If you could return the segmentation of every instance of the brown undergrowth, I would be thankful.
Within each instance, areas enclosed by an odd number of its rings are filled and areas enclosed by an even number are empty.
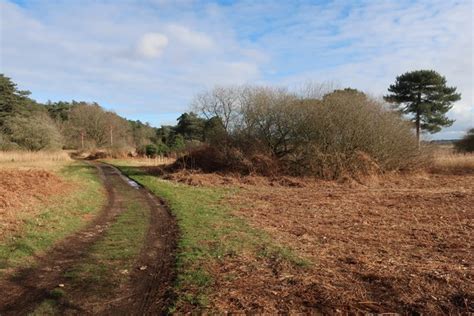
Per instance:
[[[291,275],[281,280],[281,290],[274,293],[273,305],[283,297],[301,303],[298,309],[313,307],[316,311],[331,312],[344,311],[418,313],[436,314],[474,312],[472,263],[474,259],[471,237],[473,232],[474,176],[419,175],[410,177],[397,177],[368,186],[351,187],[346,185],[328,182],[307,182],[304,188],[265,186],[251,186],[227,203],[245,205],[236,209],[234,213],[247,220],[254,226],[267,231],[278,243],[288,246],[299,254],[311,259],[311,269],[306,273]],[[248,273],[244,278],[249,285],[263,276],[259,274]],[[245,291],[247,296],[258,298],[263,293],[249,288]],[[240,283],[228,284],[220,295],[225,297],[227,288],[231,289]]]
[[[2,219],[2,229],[0,229],[0,240],[3,233],[15,231],[21,224],[24,213],[30,213],[36,210],[35,206],[39,203],[47,201],[48,198],[53,195],[63,194],[71,190],[72,185],[63,181],[60,177],[49,171],[38,169],[28,169],[24,170],[16,169],[0,169],[0,216]]]
[[[290,249],[311,262],[304,270],[287,264],[277,258],[240,255],[223,259],[211,268],[216,281],[210,305],[221,311],[288,312],[315,312],[319,313],[356,312],[384,312],[440,314],[474,312],[472,262],[474,261],[472,240],[474,213],[474,177],[470,175],[447,175],[425,173],[368,177],[362,181],[346,178],[338,182],[288,177],[238,176],[199,173],[183,170],[163,176],[170,180],[197,186],[236,186],[240,188],[236,194],[222,203],[234,206],[233,214],[244,219],[254,227],[265,231],[277,243]]]

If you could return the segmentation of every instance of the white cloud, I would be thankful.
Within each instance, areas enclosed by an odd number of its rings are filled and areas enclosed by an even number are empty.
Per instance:
[[[214,43],[212,39],[208,35],[204,33],[195,31],[181,25],[172,24],[167,27],[168,34],[171,38],[178,41],[185,46],[191,49],[202,50],[208,50],[214,48]]]
[[[103,0],[61,1],[34,0],[21,7],[7,0],[0,0],[1,30],[0,71],[13,78],[22,88],[31,90],[38,100],[79,99],[94,100],[107,105],[120,113],[127,112],[145,115],[185,111],[190,100],[198,90],[218,84],[257,83],[285,85],[297,85],[307,80],[339,82],[343,86],[350,86],[378,95],[384,94],[397,75],[413,69],[432,68],[447,76],[448,84],[457,86],[463,98],[449,114],[457,120],[454,126],[435,137],[458,135],[474,122],[472,43],[472,1],[466,0],[453,2],[441,0],[360,1],[357,5],[349,1],[236,1],[226,5],[188,0],[107,1]]]
[[[148,58],[155,58],[160,56],[163,52],[165,48],[168,44],[168,39],[165,35],[158,33],[145,33],[140,39],[137,45],[137,52],[142,56]]]

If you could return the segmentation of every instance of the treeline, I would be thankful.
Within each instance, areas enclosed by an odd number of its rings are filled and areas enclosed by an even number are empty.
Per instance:
[[[200,118],[192,113],[185,113],[178,118],[177,126],[163,126],[159,128],[152,127],[147,123],[128,120],[112,112],[105,110],[96,103],[74,101],[70,102],[61,101],[42,104],[30,98],[30,91],[19,90],[14,82],[9,78],[0,73],[0,150],[15,150],[22,149],[34,151],[43,150],[70,149],[90,151],[99,150],[106,150],[112,153],[124,154],[133,153],[151,156],[180,153],[204,141],[211,132],[214,121]]]
[[[416,87],[411,91],[391,89],[401,96],[395,100],[394,94],[385,97],[385,101],[375,99],[355,89],[335,89],[331,86],[310,85],[298,93],[281,88],[253,86],[218,87],[196,95],[192,103],[192,112],[182,114],[175,125],[156,128],[139,121],[130,121],[100,107],[97,103],[77,102],[51,102],[41,104],[30,98],[28,91],[20,91],[8,77],[0,74],[0,150],[23,149],[36,151],[48,149],[105,150],[110,153],[148,155],[173,155],[179,158],[175,165],[207,171],[227,171],[245,173],[307,175],[333,179],[347,174],[351,176],[395,170],[413,169],[428,162],[419,139],[420,131],[435,132],[452,123],[445,115],[458,95],[453,95],[455,88],[449,88],[445,99],[438,96],[445,90],[445,79],[436,75],[434,81],[441,86],[433,93],[433,84],[428,84],[425,90],[419,88],[420,84],[407,84],[397,77],[397,87]],[[472,131],[458,144],[459,150],[472,150]],[[426,77],[434,76],[432,71],[425,71],[426,75],[415,79],[424,83]],[[412,112],[416,113],[411,118],[406,116]],[[386,101],[397,103],[390,106]]]

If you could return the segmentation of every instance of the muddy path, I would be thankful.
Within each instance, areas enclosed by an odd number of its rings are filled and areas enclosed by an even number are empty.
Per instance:
[[[175,253],[178,230],[175,220],[161,201],[146,190],[124,176],[115,168],[109,165],[97,162],[92,162],[98,169],[108,194],[108,201],[101,213],[82,230],[62,240],[46,253],[36,258],[37,264],[33,267],[18,270],[9,278],[0,282],[0,315],[24,315],[33,311],[45,300],[55,300],[61,314],[126,314],[130,315],[159,314],[165,313],[173,300],[172,286],[175,276]],[[102,301],[94,302],[94,309],[87,304],[86,294],[79,283],[73,291],[74,299],[56,298],[52,293],[61,284],[67,283],[66,272],[82,261],[88,254],[92,246],[103,238],[109,227],[127,207],[130,197],[148,207],[150,212],[150,220],[144,243],[133,267],[146,267],[146,269],[133,268],[126,285],[114,292],[114,297],[101,298]],[[92,286],[90,284],[84,284],[84,288]]]

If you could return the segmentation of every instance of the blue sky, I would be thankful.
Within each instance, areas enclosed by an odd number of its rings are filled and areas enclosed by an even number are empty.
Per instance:
[[[189,104],[196,93],[217,85],[250,84],[275,85],[295,89],[306,82],[331,82],[340,87],[355,87],[377,97],[384,94],[397,75],[413,69],[434,69],[445,75],[450,85],[457,86],[462,98],[449,114],[457,123],[430,138],[459,138],[467,128],[474,126],[473,77],[473,1],[404,0],[340,1],[256,1],[130,0],[0,0],[1,35],[0,72],[12,78],[22,88],[31,90],[34,98],[40,101],[75,100],[96,101],[105,107],[129,118],[147,121],[156,126],[173,123],[180,113],[189,109]]]

